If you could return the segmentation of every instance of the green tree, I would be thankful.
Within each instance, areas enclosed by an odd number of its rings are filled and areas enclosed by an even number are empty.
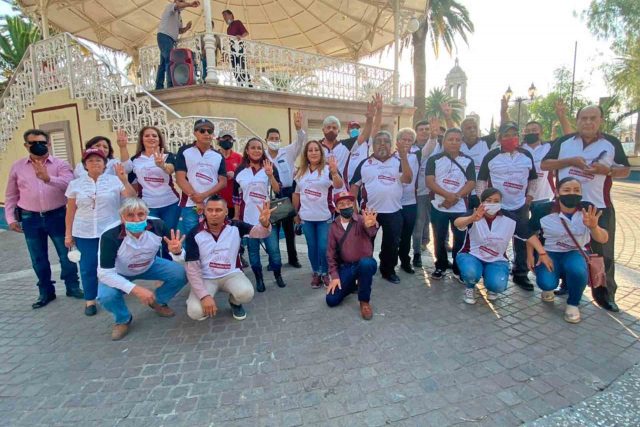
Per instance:
[[[431,46],[437,59],[443,47],[450,55],[456,46],[456,38],[460,37],[466,44],[468,35],[474,31],[474,25],[470,19],[468,9],[456,0],[427,0],[424,16],[417,31],[412,34],[411,39],[413,50],[414,96],[414,105],[416,109],[414,116],[414,123],[425,118],[426,94],[426,76],[427,70],[426,59],[427,35],[430,35]]]
[[[0,19],[0,72],[5,84],[13,75],[30,44],[40,40],[40,33],[38,27],[30,21],[25,20],[19,16],[5,16]]]
[[[462,103],[458,100],[448,95],[443,87],[436,87],[430,91],[429,95],[426,99],[424,108],[425,114],[423,117],[437,117],[443,120],[445,119],[445,115],[442,109],[442,104],[448,104],[452,109],[452,119],[454,123],[459,124],[462,119]]]

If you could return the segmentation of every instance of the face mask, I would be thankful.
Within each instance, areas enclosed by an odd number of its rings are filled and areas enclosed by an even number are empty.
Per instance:
[[[537,133],[532,133],[530,134],[525,134],[524,137],[524,142],[527,144],[533,144],[539,141],[539,134]]]
[[[360,129],[355,128],[350,130],[350,135],[353,139],[353,137],[358,137],[360,133]]]
[[[500,144],[503,151],[508,152],[512,152],[517,148],[519,144],[519,140],[518,137],[507,137],[509,138],[504,138],[500,140]]]
[[[561,203],[568,208],[576,208],[580,203],[582,199],[582,196],[577,194],[566,194],[564,195],[560,195],[559,198],[560,203]]]
[[[335,132],[324,132],[324,136],[327,141],[331,142],[335,141],[337,137],[337,133]]]
[[[80,262],[81,256],[81,252],[76,248],[78,247],[73,246],[68,252],[67,258],[68,256],[69,261],[76,263]]]
[[[487,214],[492,215],[492,216],[497,214],[501,208],[501,203],[493,203],[483,202],[483,205]]]
[[[227,150],[232,148],[233,146],[233,141],[227,140],[218,141],[221,148]]]
[[[48,147],[46,144],[42,143],[37,143],[33,144],[29,144],[29,152],[34,155],[37,156],[43,156],[47,154],[48,152]]]
[[[279,140],[277,141],[267,141],[267,144],[269,149],[274,151],[278,151],[280,147],[281,143]]]
[[[147,220],[142,220],[144,221],[136,222],[131,222],[127,221],[125,222],[125,226],[126,230],[132,233],[139,233],[143,232],[146,228],[147,224]]]
[[[231,24],[233,21],[233,19],[227,19],[226,22],[228,25],[232,25]]]
[[[353,207],[349,207],[351,208],[346,208],[340,209],[340,212],[339,212],[342,217],[346,219],[350,219],[353,215],[354,211]]]

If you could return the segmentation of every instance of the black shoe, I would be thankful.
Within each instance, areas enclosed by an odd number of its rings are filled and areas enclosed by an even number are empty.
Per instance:
[[[441,280],[444,276],[446,271],[439,269],[436,268],[436,270],[432,272],[430,276],[431,278],[437,280]]]
[[[409,274],[415,274],[415,270],[412,268],[411,264],[407,263],[402,263],[401,266],[402,270]]]
[[[528,291],[532,291],[534,290],[534,286],[527,276],[517,276],[513,278],[513,282],[518,286],[524,290]]]
[[[302,267],[298,260],[291,260],[287,263],[292,267],[296,268],[300,268]]]
[[[41,308],[45,306],[52,301],[56,299],[56,295],[54,294],[50,294],[52,295],[44,296],[40,296],[38,300],[36,302],[32,304],[32,309],[36,309]]]
[[[259,292],[263,292],[266,290],[264,282],[263,275],[261,269],[260,271],[254,270],[254,272],[256,283],[256,291]]]
[[[553,291],[556,296],[561,296],[569,294],[568,293],[568,291],[566,287],[561,287]]]
[[[398,284],[402,281],[401,280],[400,278],[395,272],[388,275],[382,275],[383,278],[388,281],[394,284]]]
[[[608,307],[603,307],[608,311],[615,312],[619,312],[620,310],[616,303],[613,301],[609,300],[608,303]]]
[[[422,266],[421,254],[419,254],[415,253],[413,259],[413,267],[419,268],[423,267]]]
[[[67,289],[66,294],[67,297],[71,297],[79,299],[83,299],[84,297],[84,292],[79,288],[75,288],[71,289]]]
[[[276,283],[278,287],[282,288],[286,287],[286,284],[283,279],[280,271],[275,271],[274,274],[275,280],[276,278]]]
[[[85,307],[84,314],[87,316],[95,316],[97,313],[97,309],[96,305],[90,305]]]

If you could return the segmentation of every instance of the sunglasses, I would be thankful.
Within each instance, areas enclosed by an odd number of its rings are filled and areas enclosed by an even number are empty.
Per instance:
[[[214,131],[213,129],[206,129],[202,128],[197,131],[201,134],[209,133],[207,134],[211,135],[215,132]]]

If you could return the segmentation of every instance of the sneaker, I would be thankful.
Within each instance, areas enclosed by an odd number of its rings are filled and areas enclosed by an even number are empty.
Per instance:
[[[321,277],[321,281],[324,288],[328,288],[330,284],[330,278],[328,274],[323,274]]]
[[[313,273],[312,279],[311,282],[311,286],[313,289],[317,289],[321,287],[322,286],[321,281],[320,275],[316,274],[318,273]]]
[[[498,293],[489,291],[487,294],[487,298],[489,301],[493,301],[497,300],[499,295]]]
[[[465,288],[464,297],[463,299],[465,303],[470,304],[474,304],[476,303],[475,290],[474,288]]]
[[[435,271],[431,273],[430,277],[433,279],[437,280],[441,280],[444,276],[445,275],[445,271],[444,270],[436,269]]]
[[[564,320],[570,323],[579,323],[581,320],[579,308],[576,306],[571,305],[567,305],[566,310],[565,308]]]
[[[244,320],[246,317],[246,312],[242,305],[238,305],[234,304],[229,301],[232,313],[234,319],[239,320]]]
[[[84,314],[87,316],[95,316],[97,313],[97,308],[95,304],[90,305],[86,306],[85,307]]]
[[[460,274],[453,273],[452,276],[453,278],[459,282],[459,283],[464,284],[464,283],[463,279],[462,279]]]
[[[553,302],[555,298],[555,295],[553,291],[542,291],[541,296],[541,300],[545,302]]]

